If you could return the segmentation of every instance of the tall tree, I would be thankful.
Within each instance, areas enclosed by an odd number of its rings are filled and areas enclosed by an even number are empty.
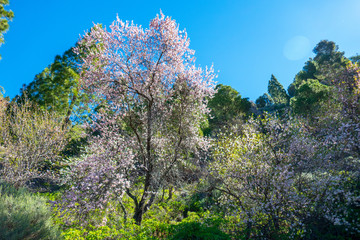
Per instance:
[[[321,40],[312,51],[317,55],[305,63],[305,65],[301,71],[296,75],[293,83],[288,88],[289,95],[292,97],[291,102],[291,106],[295,113],[297,113],[309,116],[315,114],[314,116],[321,113],[319,111],[323,103],[327,102],[332,98],[334,98],[332,89],[334,84],[334,80],[346,69],[346,65],[349,60],[344,57],[344,52],[340,52],[338,47],[334,42],[326,40]]]
[[[23,101],[27,99],[35,103],[43,109],[54,111],[61,115],[65,116],[64,124],[68,124],[71,115],[75,107],[80,105],[81,100],[86,96],[80,94],[79,87],[80,60],[78,55],[73,52],[73,48],[69,48],[62,56],[58,55],[55,58],[53,63],[51,64],[40,73],[36,75],[33,81],[21,89],[21,96],[16,98],[19,101]]]
[[[123,188],[134,204],[134,220],[140,225],[144,214],[154,203],[158,190],[171,184],[178,184],[187,162],[195,163],[197,149],[207,146],[207,140],[201,137],[199,133],[200,125],[208,111],[205,100],[214,94],[214,86],[212,80],[215,76],[212,69],[204,70],[195,66],[194,51],[189,48],[189,39],[185,31],[180,31],[175,21],[161,14],[151,21],[148,29],[144,29],[140,26],[117,19],[108,30],[99,26],[95,26],[90,33],[83,38],[82,42],[89,54],[83,55],[83,70],[81,76],[81,83],[83,91],[96,95],[103,100],[101,109],[97,112],[93,127],[98,130],[99,135],[96,139],[98,152],[95,163],[103,161],[119,170],[105,179],[111,180],[109,184],[99,184],[98,179],[104,179],[102,174],[94,183],[99,191],[98,197],[106,189],[118,197]],[[110,146],[116,146],[117,151],[124,150],[115,156],[112,151],[107,151]],[[91,176],[97,173],[97,168],[92,171],[78,171]],[[99,200],[91,195],[87,199]],[[113,160],[113,165],[107,162]],[[96,106],[100,102],[93,102]],[[78,167],[84,166],[79,163]]]
[[[7,31],[9,27],[9,23],[7,22],[11,21],[14,15],[12,11],[10,10],[5,10],[5,6],[9,4],[9,0],[0,0],[0,45],[4,43],[4,39],[3,34]],[[0,54],[0,58],[1,60],[1,56]]]
[[[271,75],[271,79],[269,80],[268,87],[268,92],[273,100],[275,104],[288,104],[289,102],[289,97],[286,92],[284,88],[278,81],[274,75]]]
[[[290,97],[289,97],[284,88],[276,78],[273,74],[272,74],[270,79],[268,83],[268,92],[256,99],[256,106],[260,112],[266,111],[270,112],[275,111],[281,111],[284,107],[288,106]]]
[[[325,40],[321,40],[316,46],[313,50],[313,51],[316,55],[314,59],[316,61],[320,63],[327,61],[327,62],[331,61],[340,63],[342,58],[344,57],[344,52],[340,52],[338,46],[334,43],[336,42]]]
[[[313,59],[309,59],[305,64],[302,70],[296,75],[293,83],[289,87],[288,91],[291,97],[296,95],[297,88],[309,79],[314,79],[318,81],[322,84],[328,85],[328,86],[333,84],[332,82],[334,74],[337,74],[333,71],[336,71],[340,74],[341,71],[345,69],[346,64],[348,61],[344,56],[344,52],[338,51],[338,46],[332,41],[322,40],[314,47],[313,51],[316,55]]]

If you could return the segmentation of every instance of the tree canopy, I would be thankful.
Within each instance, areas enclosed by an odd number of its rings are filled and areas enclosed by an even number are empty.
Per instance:
[[[18,102],[29,100],[36,104],[44,110],[54,111],[61,115],[66,116],[65,121],[70,122],[70,117],[76,108],[80,107],[80,105],[85,106],[85,100],[87,96],[81,93],[79,83],[79,76],[81,65],[79,56],[74,51],[72,47],[61,56],[57,55],[53,62],[40,73],[35,76],[34,80],[27,85],[24,85],[21,90],[21,95],[16,97]]]
[[[116,189],[109,189],[111,195],[117,192],[124,192],[134,201],[134,220],[140,225],[144,214],[152,205],[158,191],[162,188],[171,185],[177,185],[183,177],[181,170],[185,167],[187,162],[194,165],[198,150],[206,147],[207,141],[199,135],[200,125],[208,111],[205,99],[212,96],[214,92],[213,79],[215,77],[212,68],[204,70],[196,66],[193,56],[194,51],[189,48],[189,39],[185,31],[180,31],[175,21],[161,14],[151,21],[148,29],[144,29],[140,26],[117,19],[107,30],[97,25],[82,39],[80,44],[84,47],[88,54],[82,56],[83,65],[80,80],[83,91],[98,96],[92,100],[95,106],[102,106],[94,117],[93,127],[101,136],[93,140],[98,153],[95,157],[87,158],[87,164],[92,161],[101,162],[106,166],[114,168],[113,175],[109,180],[116,178]],[[116,146],[118,153],[108,152],[102,152],[110,146]],[[103,193],[102,183],[95,181],[88,184],[93,184],[102,189],[99,193]],[[134,186],[139,183],[143,191],[138,192]],[[79,53],[84,49],[78,48]],[[79,163],[79,167],[84,165]]]
[[[216,92],[214,95],[214,97],[209,100],[208,106],[210,110],[209,127],[209,131],[221,128],[223,126],[229,124],[239,118],[243,118],[247,116],[249,112],[251,105],[250,101],[246,98],[242,98],[239,92],[234,89],[230,86],[219,84],[215,88]]]

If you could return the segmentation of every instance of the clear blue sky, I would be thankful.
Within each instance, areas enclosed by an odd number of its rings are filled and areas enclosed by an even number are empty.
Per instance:
[[[40,72],[53,61],[55,55],[61,54],[75,44],[79,37],[95,23],[101,23],[107,26],[116,18],[117,13],[122,20],[132,20],[137,24],[148,26],[149,21],[161,10],[179,23],[181,29],[186,28],[191,41],[190,45],[196,52],[197,64],[202,66],[214,64],[215,69],[219,71],[217,82],[231,86],[240,92],[243,97],[249,97],[252,101],[267,91],[267,83],[273,73],[286,89],[298,71],[302,69],[304,62],[314,55],[310,52],[320,40],[325,39],[335,41],[348,58],[360,52],[360,0],[248,0],[201,0],[161,1],[135,0],[131,1],[115,0],[58,0],[11,0],[8,9],[14,10],[15,18],[10,24],[10,29],[5,35],[5,43],[0,48],[0,53],[3,58],[0,62],[0,85],[5,88],[7,96],[13,97],[18,94],[22,84],[31,82],[36,74]]]

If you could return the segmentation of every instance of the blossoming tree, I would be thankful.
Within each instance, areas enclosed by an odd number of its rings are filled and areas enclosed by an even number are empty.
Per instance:
[[[204,70],[195,66],[194,51],[189,48],[189,39],[185,31],[180,31],[176,22],[161,13],[150,22],[149,28],[145,29],[132,23],[120,21],[118,17],[107,30],[98,24],[80,41],[82,48],[77,51],[87,51],[83,58],[83,70],[81,76],[81,82],[83,91],[94,94],[98,100],[93,102],[98,110],[93,122],[92,127],[100,134],[96,141],[115,141],[121,136],[121,145],[118,149],[125,155],[127,150],[132,157],[125,157],[118,161],[124,180],[122,186],[125,192],[134,201],[134,218],[137,224],[141,224],[143,215],[153,203],[159,190],[182,179],[181,169],[185,168],[187,162],[195,160],[199,149],[206,148],[207,140],[200,136],[199,131],[200,124],[208,112],[206,99],[214,94],[214,86],[213,79],[215,75],[212,68]],[[96,161],[108,161],[106,154],[108,144],[98,144],[97,153]],[[112,183],[103,187],[115,187]],[[94,184],[98,183],[97,179]]]
[[[314,239],[318,227],[343,226],[349,234],[357,234],[360,230],[357,224],[350,218],[351,206],[358,206],[358,195],[353,189],[349,188],[349,182],[359,177],[359,163],[341,154],[344,143],[340,146],[312,132],[304,119],[279,119],[265,115],[264,119],[251,120],[244,126],[240,134],[232,133],[219,135],[214,143],[213,154],[214,161],[210,165],[210,173],[213,179],[215,188],[223,193],[224,203],[232,208],[231,214],[239,218],[246,233],[246,239],[258,238],[272,239],[281,235],[294,237],[298,236]]]
[[[36,182],[40,180],[45,180],[58,181],[57,170],[58,164],[61,157],[61,153],[68,141],[67,138],[68,129],[64,128],[59,124],[63,119],[59,117],[54,113],[36,109],[36,105],[27,100],[20,105],[16,103],[9,103],[2,98],[0,94],[0,181],[4,181],[12,184],[17,187],[23,186],[34,187],[40,187]]]

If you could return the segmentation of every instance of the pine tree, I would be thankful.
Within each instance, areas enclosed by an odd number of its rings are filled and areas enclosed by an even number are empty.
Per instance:
[[[64,124],[70,124],[70,117],[78,106],[84,101],[85,95],[79,92],[79,74],[80,70],[79,66],[81,65],[78,54],[74,53],[73,48],[69,48],[62,56],[58,55],[55,58],[53,62],[40,73],[36,75],[33,81],[27,85],[24,85],[21,90],[21,96],[16,96],[17,102],[23,102],[27,99],[35,103],[44,110],[49,110],[54,111],[61,115],[66,116]]]
[[[4,6],[8,5],[10,1],[6,0],[0,0],[0,45],[4,43],[4,39],[3,34],[8,30],[9,26],[8,22],[11,21],[14,15],[12,11],[10,9],[9,11],[5,10]],[[1,60],[1,56],[0,54],[0,58]]]
[[[288,104],[289,100],[289,97],[286,92],[284,88],[278,81],[274,75],[271,75],[271,79],[269,80],[268,87],[268,92],[270,95],[275,105],[276,104]]]

